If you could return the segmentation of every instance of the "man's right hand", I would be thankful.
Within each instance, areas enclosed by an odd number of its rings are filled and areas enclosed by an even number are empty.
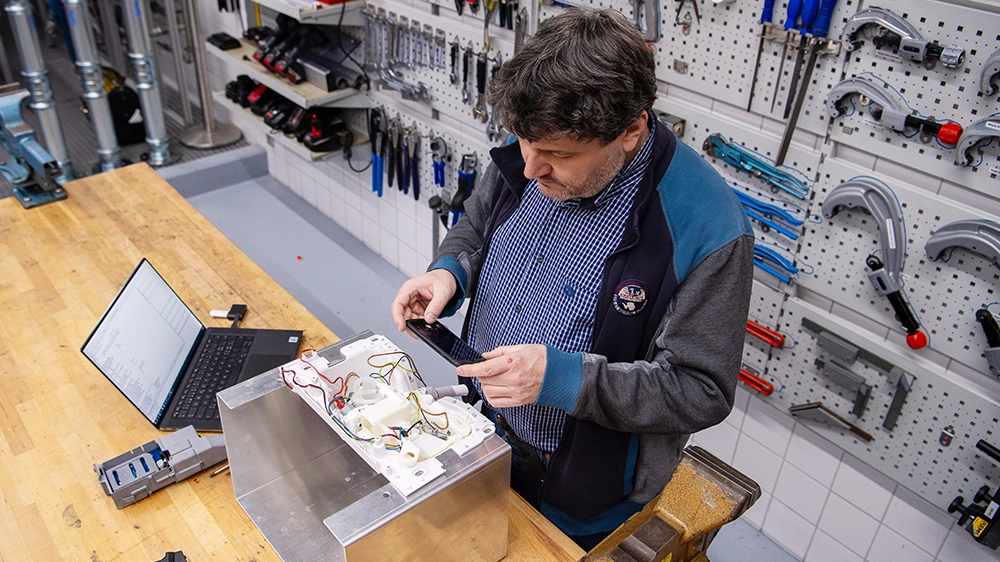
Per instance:
[[[405,320],[422,317],[427,323],[435,322],[447,304],[457,291],[457,282],[454,276],[448,271],[444,269],[436,269],[407,280],[401,287],[392,303],[391,308],[394,321],[398,329],[403,333],[406,329]]]

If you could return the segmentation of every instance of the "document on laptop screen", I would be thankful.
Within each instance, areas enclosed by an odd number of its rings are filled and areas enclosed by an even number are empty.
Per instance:
[[[153,423],[157,422],[168,401],[175,383],[179,377],[203,327],[196,317],[148,262],[143,260],[114,302],[82,350],[133,404]]]

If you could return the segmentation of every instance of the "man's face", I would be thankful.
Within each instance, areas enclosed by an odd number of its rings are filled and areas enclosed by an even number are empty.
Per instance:
[[[647,115],[644,111],[622,134],[606,145],[599,139],[581,140],[571,135],[552,139],[544,139],[533,142],[521,139],[520,148],[525,164],[525,176],[529,179],[537,179],[539,190],[546,197],[559,201],[592,197],[601,192],[621,171],[627,160],[632,158],[648,134]]]
[[[599,139],[580,141],[568,135],[557,139],[532,142],[520,139],[520,149],[525,162],[525,176],[529,179],[537,179],[539,191],[549,199],[561,201],[596,196],[614,179],[625,163],[625,151],[620,137],[604,146]]]

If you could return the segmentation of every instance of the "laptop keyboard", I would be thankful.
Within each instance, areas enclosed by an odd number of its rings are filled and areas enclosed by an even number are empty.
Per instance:
[[[222,335],[209,335],[203,348],[196,362],[190,378],[184,387],[178,401],[173,417],[180,419],[219,419],[216,393],[235,383],[249,351],[254,336]]]

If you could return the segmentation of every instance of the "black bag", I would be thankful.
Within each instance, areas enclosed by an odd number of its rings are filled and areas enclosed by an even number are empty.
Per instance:
[[[120,146],[125,146],[145,141],[145,127],[138,94],[135,90],[125,85],[121,85],[107,93],[116,136]]]

